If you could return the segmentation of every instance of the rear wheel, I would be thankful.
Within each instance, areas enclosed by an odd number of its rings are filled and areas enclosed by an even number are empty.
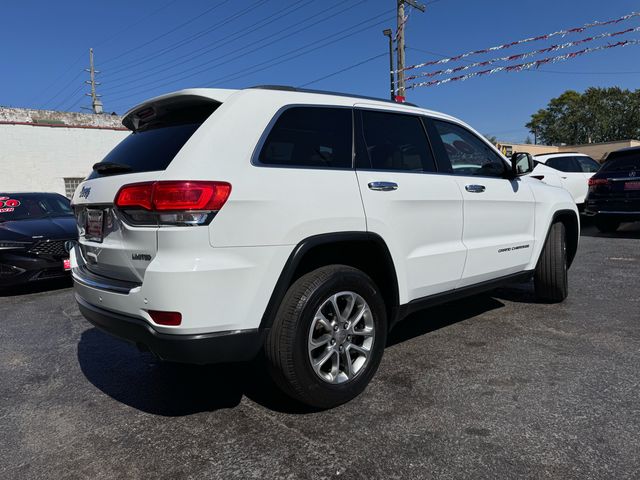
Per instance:
[[[551,303],[561,302],[568,296],[568,281],[565,227],[563,223],[557,222],[552,225],[541,255],[535,270],[534,279],[536,296],[538,300]]]
[[[353,399],[363,391],[377,370],[383,354],[387,331],[385,307],[377,287],[365,273],[347,266],[333,265],[315,270],[298,279],[289,289],[280,307],[272,328],[266,340],[265,353],[268,360],[271,374],[277,384],[286,394],[307,405],[318,408],[331,408]]]
[[[596,217],[594,221],[596,227],[600,232],[607,233],[611,233],[616,231],[619,227],[621,222],[614,219],[603,217]]]

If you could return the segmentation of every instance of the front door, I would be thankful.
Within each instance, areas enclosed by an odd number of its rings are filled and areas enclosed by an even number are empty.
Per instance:
[[[532,191],[527,184],[519,179],[506,179],[508,165],[488,143],[463,126],[445,121],[432,119],[428,128],[435,154],[446,158],[452,167],[452,174],[464,199],[464,226],[463,241],[468,251],[460,287],[479,283],[522,271],[530,261],[534,245],[534,224],[535,202]]]

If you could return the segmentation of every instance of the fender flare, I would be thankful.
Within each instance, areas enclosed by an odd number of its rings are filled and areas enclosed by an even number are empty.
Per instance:
[[[374,242],[384,253],[384,261],[392,274],[391,283],[395,288],[391,293],[392,305],[388,305],[388,310],[392,312],[389,321],[393,318],[399,304],[399,289],[395,265],[385,241],[378,234],[362,231],[354,231],[350,232],[344,232],[328,233],[311,236],[304,239],[297,244],[289,256],[282,270],[270,297],[260,323],[259,329],[270,329],[273,324],[277,311],[289,287],[293,281],[295,273],[305,255],[313,248],[334,243],[357,242]]]

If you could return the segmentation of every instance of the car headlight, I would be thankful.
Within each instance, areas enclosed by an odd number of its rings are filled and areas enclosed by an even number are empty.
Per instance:
[[[6,241],[0,240],[0,250],[9,250],[22,249],[31,244],[28,242],[10,241]]]

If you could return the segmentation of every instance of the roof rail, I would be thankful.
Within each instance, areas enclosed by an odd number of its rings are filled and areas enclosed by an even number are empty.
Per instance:
[[[285,91],[328,95],[357,98],[360,99],[372,100],[395,104],[396,105],[404,105],[418,107],[418,105],[407,102],[402,103],[393,101],[392,100],[375,97],[352,94],[340,92],[306,89],[291,86],[281,85],[258,85],[247,88],[252,89],[274,90]]]
[[[567,154],[576,154],[587,155],[580,152],[574,151],[555,151],[557,152],[553,152],[539,153],[534,155],[537,156],[554,155]]]

